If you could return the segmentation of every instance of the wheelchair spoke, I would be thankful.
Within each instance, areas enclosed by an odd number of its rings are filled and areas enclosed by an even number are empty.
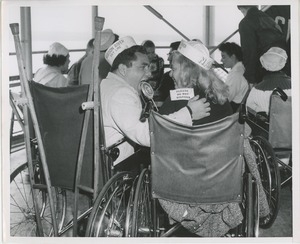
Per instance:
[[[87,231],[87,235],[92,236],[100,236],[121,237],[125,235],[125,225],[126,219],[127,203],[129,198],[129,194],[133,180],[132,173],[124,172],[115,175],[111,178],[103,188],[96,200],[94,208],[92,210],[88,223]]]

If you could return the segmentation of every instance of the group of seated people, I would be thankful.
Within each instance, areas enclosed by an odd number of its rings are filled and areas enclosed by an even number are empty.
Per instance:
[[[212,122],[226,117],[237,111],[240,104],[247,93],[249,86],[243,75],[244,68],[242,62],[242,54],[239,46],[234,43],[225,43],[220,46],[224,66],[231,69],[225,83],[217,77],[213,69],[214,60],[210,56],[209,51],[205,45],[199,41],[184,41],[172,43],[170,47],[169,60],[171,69],[166,75],[161,72],[164,63],[154,52],[153,42],[147,41],[141,45],[137,45],[134,39],[129,36],[120,38],[110,30],[104,30],[101,34],[99,75],[101,80],[100,88],[106,146],[111,146],[124,137],[129,140],[119,145],[120,154],[114,163],[116,165],[134,153],[136,144],[150,147],[149,122],[140,122],[140,116],[143,108],[140,97],[139,85],[141,81],[151,81],[155,75],[162,77],[158,84],[154,82],[153,87],[168,93],[164,98],[164,104],[159,108],[160,113],[177,122],[188,125],[197,125]],[[93,39],[88,44],[86,53],[83,58],[73,65],[69,71],[68,78],[63,75],[68,71],[69,59],[69,51],[60,43],[53,43],[44,58],[45,66],[37,71],[34,77],[34,81],[52,87],[65,87],[71,85],[89,84],[92,80]],[[268,108],[267,103],[273,88],[280,87],[290,95],[291,79],[281,71],[287,58],[284,50],[277,47],[272,47],[260,58],[262,66],[268,71],[263,81],[252,89],[247,100],[247,105],[257,111]],[[229,207],[238,218],[223,230],[239,225],[241,219],[241,214],[234,205]],[[191,91],[188,96],[183,99],[177,96],[176,90],[183,88]],[[162,88],[171,80],[176,92],[169,94],[169,89]],[[163,205],[168,208],[169,203],[161,201]],[[196,231],[201,235],[202,231],[200,226]],[[185,210],[183,215],[187,215]]]

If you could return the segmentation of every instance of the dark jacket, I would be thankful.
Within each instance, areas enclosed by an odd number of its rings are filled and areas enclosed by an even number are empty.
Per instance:
[[[193,125],[197,125],[204,124],[215,121],[226,117],[232,114],[233,114],[233,112],[230,104],[227,100],[223,105],[217,104],[216,104],[208,99],[207,99],[210,104],[211,111],[210,112],[210,116],[203,118],[199,120],[195,120],[193,121]],[[185,106],[186,106],[188,102],[187,100],[183,100],[171,101],[169,96],[163,104],[159,110],[160,115],[161,114],[165,114],[165,115],[173,113],[179,110]],[[204,93],[195,89],[195,95],[199,94],[201,98],[206,97]]]
[[[173,80],[170,76],[170,71],[169,71],[165,73],[164,73],[161,80],[160,85],[157,90],[158,90],[159,96],[158,100],[161,101],[165,101],[166,99],[169,95],[170,90],[176,89],[175,88],[174,82]]]
[[[239,24],[239,30],[241,41],[241,46],[243,54],[243,63],[246,69],[244,75],[249,83],[258,83],[262,80],[263,74],[263,70],[260,63],[259,58],[263,54],[272,47],[278,47],[282,48],[286,51],[286,44],[285,37],[282,32],[280,27],[276,23],[270,16],[259,10],[255,6],[254,8],[249,9],[246,15]]]

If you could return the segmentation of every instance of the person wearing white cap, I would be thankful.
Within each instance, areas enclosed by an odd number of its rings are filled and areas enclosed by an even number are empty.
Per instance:
[[[193,125],[198,125],[218,120],[232,114],[233,112],[230,104],[228,100],[229,93],[229,89],[227,85],[217,77],[211,68],[213,61],[210,57],[208,49],[200,41],[188,41],[182,40],[177,51],[174,52],[172,59],[170,76],[173,78],[175,85],[175,90],[171,91],[169,96],[161,107],[159,111],[162,114],[169,114],[187,105],[187,100],[189,97],[182,96],[184,90],[189,91],[193,94],[199,95],[203,98],[207,98],[211,108],[210,116],[197,120],[193,120]]]
[[[112,44],[118,40],[118,35],[114,34],[112,30],[110,29],[106,29],[101,32],[100,49],[99,47],[100,53],[99,60],[100,58],[99,67],[99,75],[101,80],[105,78],[107,75],[111,67],[104,57],[106,51]],[[93,53],[94,49],[92,49],[92,51],[82,62],[79,75],[79,83],[80,85],[85,84],[90,84],[92,80],[92,76],[93,72],[92,73],[93,61]]]
[[[288,96],[291,96],[291,78],[285,74],[282,70],[286,64],[287,56],[286,51],[280,48],[276,47],[272,47],[264,54],[260,57],[260,61],[263,67],[267,72],[263,78],[263,81],[252,88],[247,99],[246,106],[252,109],[256,112],[265,112],[268,116],[269,112],[270,99],[273,89],[278,87],[282,89]]]
[[[120,155],[114,163],[115,165],[134,153],[134,145],[137,144],[144,146],[150,146],[149,126],[148,121],[143,123],[139,121],[142,111],[142,106],[139,94],[139,84],[142,80],[146,80],[151,74],[149,68],[149,60],[144,48],[136,44],[132,37],[127,36],[120,39],[107,49],[105,54],[105,58],[111,66],[111,70],[106,79],[103,79],[100,86],[101,96],[101,103],[103,111],[103,117],[106,142],[106,146],[112,145],[124,137],[128,138],[128,141],[119,145]],[[176,120],[181,123],[192,124],[192,117],[198,119],[209,115],[209,104],[205,103],[205,100],[197,100],[199,97],[195,97],[188,102],[191,111],[186,107],[168,116],[170,118]]]
[[[243,63],[245,67],[245,71],[244,76],[252,88],[257,83],[261,82],[264,75],[264,71],[260,64],[259,57],[265,53],[269,48],[274,47],[279,47],[286,50],[286,44],[285,37],[279,25],[268,15],[262,11],[258,9],[258,5],[238,5],[237,8],[241,11],[244,16],[244,18],[240,21],[239,26],[240,41],[243,54]]]
[[[33,80],[38,83],[51,87],[65,87],[68,85],[67,78],[63,75],[68,71],[68,67],[70,62],[69,57],[69,52],[67,48],[61,44],[56,42],[51,45],[47,54],[43,56],[43,61],[46,66],[38,70],[35,74]]]
[[[208,49],[200,41],[188,41],[182,40],[178,48],[174,53],[172,59],[171,71],[170,75],[175,82],[176,94],[183,94],[184,90],[188,91],[190,89],[196,94],[200,94],[200,97],[206,97],[211,106],[210,116],[197,120],[193,120],[193,125],[209,123],[226,117],[233,114],[231,106],[228,100],[229,92],[228,86],[216,76],[212,68],[213,60],[210,58]],[[191,205],[162,199],[158,199],[161,205],[168,215],[171,223],[175,221],[181,223],[183,227],[200,236],[207,237],[217,237],[223,235],[240,224],[243,218],[241,211],[239,207],[239,203],[209,204]],[[162,106],[159,111],[162,115],[181,108],[187,104],[187,100],[181,96],[174,96],[173,90],[170,95]],[[214,212],[217,208],[218,211]]]

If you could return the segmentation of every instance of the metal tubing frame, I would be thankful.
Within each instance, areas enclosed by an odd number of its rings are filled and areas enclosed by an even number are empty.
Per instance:
[[[29,7],[20,7],[20,11],[21,19],[20,17],[21,23],[21,41],[24,52],[24,58],[27,76],[28,80],[32,80],[33,76],[32,67],[32,40],[31,21],[31,8]]]

